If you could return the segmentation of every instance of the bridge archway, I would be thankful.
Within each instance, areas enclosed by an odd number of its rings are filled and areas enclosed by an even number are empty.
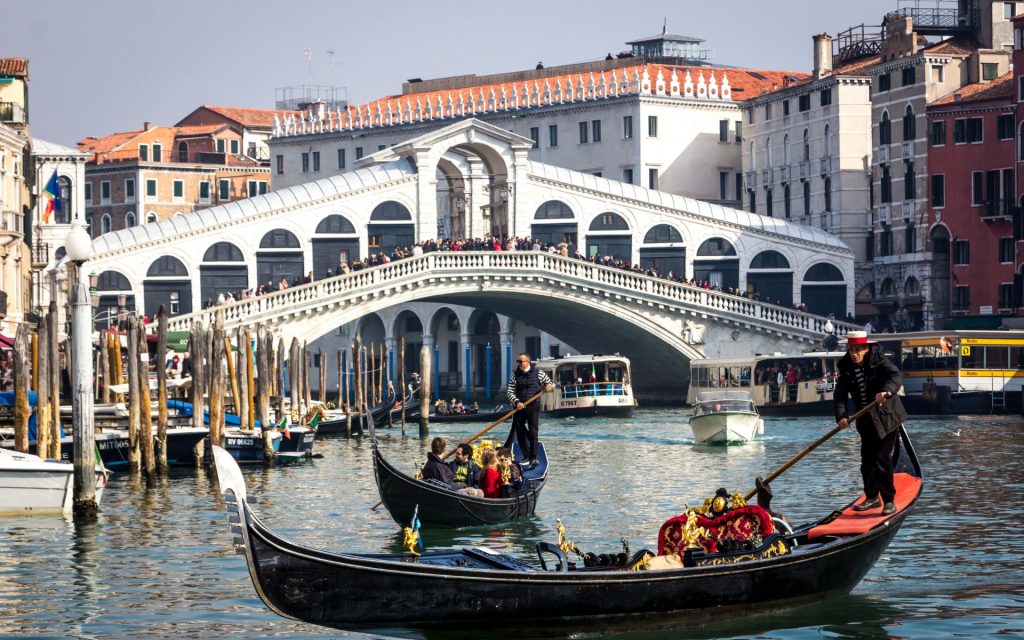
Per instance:
[[[261,239],[257,256],[257,283],[270,285],[272,289],[277,289],[279,282],[283,279],[290,284],[296,279],[302,279],[304,275],[304,255],[298,237],[289,230],[278,228],[267,232]]]
[[[222,241],[210,246],[204,254],[200,268],[200,300],[204,307],[216,301],[219,295],[229,293],[236,294],[249,288],[248,280],[249,275],[242,251],[233,243]]]
[[[144,306],[143,313],[148,316],[154,316],[158,311],[162,304],[169,315],[189,314],[192,310],[192,285],[188,270],[182,261],[173,256],[165,255],[151,263],[144,281]]]
[[[717,286],[726,291],[729,287],[738,288],[739,284],[739,259],[735,246],[728,240],[722,237],[712,237],[707,239],[698,247],[694,264],[694,279],[700,281],[707,280],[713,288]]]
[[[328,277],[328,271],[332,275],[336,275],[339,265],[343,262],[349,262],[360,258],[358,233],[352,222],[346,217],[340,214],[331,214],[321,219],[311,240],[313,255],[313,269],[314,277],[318,279]]]
[[[539,206],[535,212],[531,226],[531,236],[536,239],[542,244],[552,244],[556,246],[565,243],[569,256],[574,254],[578,244],[578,225],[575,213],[569,205],[559,200],[548,200]]]
[[[591,221],[586,240],[586,257],[603,256],[608,256],[624,262],[632,262],[632,235],[629,224],[623,216],[615,212],[607,211],[598,215]]]
[[[675,226],[667,224],[659,224],[652,227],[645,235],[642,246],[639,251],[640,265],[643,269],[654,268],[660,274],[666,275],[670,273],[677,277],[686,278],[686,248],[682,234]]]
[[[789,261],[781,252],[774,250],[763,250],[752,259],[747,272],[747,291],[756,293],[761,300],[776,302],[786,306],[791,306],[793,302],[793,272]]]
[[[472,384],[475,389],[487,391],[488,361],[490,376],[490,389],[493,394],[498,392],[506,381],[503,377],[504,373],[501,369],[502,355],[501,334],[502,330],[501,321],[495,312],[477,308],[470,314],[469,326],[471,330],[472,358]]]
[[[120,299],[124,297],[124,306],[126,310],[135,310],[135,298],[131,284],[128,278],[118,271],[108,270],[99,274],[97,282],[97,289],[99,293],[99,304],[96,312],[98,318],[107,317],[109,326],[113,326],[114,322],[109,319],[119,314],[121,305]]]
[[[420,350],[424,342],[423,336],[424,332],[423,322],[417,313],[409,309],[402,309],[395,316],[392,322],[391,334],[395,339],[396,348],[400,349],[404,339],[404,363],[406,383],[407,384],[412,372],[420,373]],[[395,358],[397,370],[394,372],[397,379],[401,374],[400,352]]]
[[[412,246],[415,242],[415,227],[412,216],[408,208],[402,203],[392,200],[387,200],[377,205],[372,211],[368,228],[368,255],[391,255],[395,249]]]
[[[819,262],[808,268],[804,275],[801,290],[801,300],[806,306],[809,313],[825,316],[831,314],[838,318],[842,318],[846,308],[847,285],[840,269],[831,263]]]
[[[471,172],[471,165],[467,162],[457,163],[456,159],[446,157],[439,159],[437,173],[437,182],[439,186],[444,184],[445,188],[439,188],[437,193],[438,221],[438,238],[467,239],[469,228],[466,223],[467,183],[462,171]],[[463,165],[465,169],[460,169],[459,165]]]
[[[435,362],[438,382],[437,389],[443,397],[458,393],[462,386],[464,363],[465,359],[462,353],[461,336],[461,325],[458,313],[449,306],[439,306],[432,314],[428,324],[430,335],[434,336]]]

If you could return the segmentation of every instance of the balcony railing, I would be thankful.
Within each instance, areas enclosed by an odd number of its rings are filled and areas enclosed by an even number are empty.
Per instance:
[[[916,209],[915,202],[903,202],[901,207],[902,211],[902,218],[905,220],[909,220],[913,218]]]
[[[810,171],[809,168],[809,162],[805,160],[799,163],[799,171],[800,179],[808,179]]]
[[[771,181],[771,169],[764,169],[761,173],[761,186],[766,187],[770,185]]]
[[[890,204],[885,203],[883,204],[879,204],[878,208],[879,218],[879,222],[887,224],[891,222],[890,208]]]
[[[913,160],[915,153],[915,148],[914,141],[911,140],[902,142],[901,147],[901,158],[904,160]]]
[[[820,158],[820,172],[822,176],[829,175],[832,171],[832,158],[827,156]]]
[[[889,147],[887,144],[883,144],[878,148],[877,159],[879,164],[885,164],[889,163],[890,159]]]
[[[0,212],[0,232],[7,234],[23,235],[22,213],[16,211],[7,210]]]
[[[980,12],[977,8],[971,7],[961,10],[958,2],[951,0],[935,0],[934,6],[921,6],[917,0],[902,0],[899,8],[887,14],[886,18],[895,17],[911,17],[915,31],[924,35],[952,35],[970,32],[975,26],[980,24]]]
[[[37,268],[47,265],[50,260],[50,243],[36,243],[32,249],[32,259],[33,267]]]
[[[756,184],[755,185],[756,177],[756,172],[752,171],[749,171],[744,174],[744,183],[745,189],[750,190],[755,188]]]
[[[982,219],[989,219],[1010,218],[1014,213],[1016,206],[1014,200],[1002,199],[985,202],[981,207],[980,212]]]
[[[790,175],[789,176],[790,170],[789,166],[783,166],[779,168],[779,179],[781,183],[785,183],[789,181]]]
[[[25,124],[25,114],[24,109],[21,104],[12,102],[0,102],[0,122],[11,124]]]

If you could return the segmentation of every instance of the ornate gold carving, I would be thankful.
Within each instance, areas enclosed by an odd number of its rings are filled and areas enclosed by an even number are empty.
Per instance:
[[[403,530],[403,545],[411,555],[419,557],[420,553],[415,550],[419,539],[419,534],[410,527],[405,527]]]

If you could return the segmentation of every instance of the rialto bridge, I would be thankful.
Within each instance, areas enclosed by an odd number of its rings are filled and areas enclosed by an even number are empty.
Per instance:
[[[678,394],[693,357],[806,350],[819,345],[828,311],[841,318],[853,305],[853,253],[835,237],[817,229],[526,160],[531,141],[480,121],[466,120],[363,158],[354,171],[98,237],[84,270],[99,274],[100,304],[112,316],[121,302],[149,316],[162,304],[175,316],[171,327],[185,328],[194,317],[209,320],[214,309],[199,310],[219,295],[313,274],[312,283],[223,305],[228,326],[267,324],[286,339],[316,341],[328,354],[347,345],[357,332],[378,338],[393,354],[399,339],[446,350],[437,361],[450,389],[479,388],[483,359],[492,358],[497,385],[509,369],[515,353],[526,349],[539,358],[555,341],[584,353],[622,353],[633,359],[635,386],[650,393]],[[343,275],[333,275],[339,261],[359,259],[437,237],[482,237],[488,234],[538,238],[543,243],[565,243],[587,255],[606,255],[740,291],[756,291],[764,302],[538,251],[510,252],[431,252]],[[803,302],[808,314],[788,308]],[[850,326],[832,321],[841,334]]]

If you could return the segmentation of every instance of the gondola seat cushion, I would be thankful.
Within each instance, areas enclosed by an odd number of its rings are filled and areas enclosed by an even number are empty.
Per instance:
[[[745,505],[731,510],[713,519],[696,514],[696,526],[706,530],[707,535],[698,537],[697,543],[706,553],[716,553],[719,549],[719,543],[727,540],[744,542],[757,538],[764,538],[774,533],[774,527],[769,512],[757,505]],[[659,555],[677,554],[681,557],[685,548],[684,533],[688,518],[688,512],[665,521],[660,529],[658,540]]]

